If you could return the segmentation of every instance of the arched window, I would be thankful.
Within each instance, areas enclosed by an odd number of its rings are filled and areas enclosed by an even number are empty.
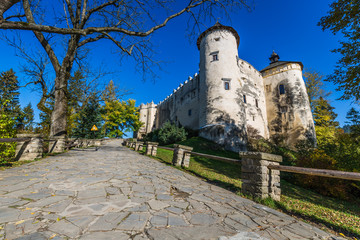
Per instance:
[[[243,100],[245,104],[246,102],[246,95],[243,95]]]
[[[280,84],[282,85],[279,85],[279,91],[280,95],[281,95],[285,94],[285,89],[284,85]]]

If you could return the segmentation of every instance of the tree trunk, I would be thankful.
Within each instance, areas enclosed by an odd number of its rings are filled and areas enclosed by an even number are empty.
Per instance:
[[[50,138],[51,137],[65,137],[67,133],[66,134],[67,122],[67,78],[66,73],[67,72],[62,69],[55,79],[55,100],[54,109],[52,113],[51,120]]]

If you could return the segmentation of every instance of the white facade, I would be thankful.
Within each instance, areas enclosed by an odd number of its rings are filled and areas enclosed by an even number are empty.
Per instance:
[[[176,89],[163,101],[156,105],[152,103],[140,106],[140,120],[145,123],[145,127],[139,131],[139,136],[158,128],[167,121],[171,121],[183,126],[199,131],[200,136],[221,144],[227,149],[235,151],[245,150],[248,137],[248,132],[255,133],[266,139],[276,136],[285,136],[287,142],[292,144],[302,139],[309,138],[315,139],[314,126],[304,82],[302,78],[302,64],[298,62],[288,62],[278,61],[279,57],[273,54],[271,59],[272,63],[266,68],[260,72],[247,62],[238,57],[238,47],[240,39],[234,28],[217,24],[203,32],[198,39],[197,44],[200,51],[200,72],[187,80]],[[285,92],[279,93],[279,85]]]

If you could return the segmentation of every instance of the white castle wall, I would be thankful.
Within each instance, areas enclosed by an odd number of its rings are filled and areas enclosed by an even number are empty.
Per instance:
[[[298,63],[287,63],[263,72],[264,79],[268,118],[270,132],[273,138],[280,137],[285,137],[288,144],[294,146],[297,141],[312,137],[315,141],[315,136],[314,123],[304,81],[302,77],[302,66]],[[279,85],[283,85],[285,89],[285,94],[280,94]]]
[[[278,62],[278,59],[274,61],[266,68],[260,72],[247,62],[238,57],[238,49],[239,37],[233,28],[216,24],[201,34],[198,40],[198,45],[200,52],[200,72],[187,80],[178,87],[167,97],[156,106],[152,103],[140,106],[140,120],[146,124],[139,132],[143,134],[151,131],[155,128],[159,128],[167,121],[173,122],[185,127],[200,131],[200,136],[224,145],[227,149],[235,151],[245,150],[245,146],[250,133],[259,135],[266,139],[283,137],[290,146],[294,146],[297,141],[307,138],[315,138],[314,125],[305,85],[302,75],[302,64],[297,62]],[[279,85],[284,85],[286,94],[279,95]],[[225,82],[229,83],[229,89],[225,89]]]

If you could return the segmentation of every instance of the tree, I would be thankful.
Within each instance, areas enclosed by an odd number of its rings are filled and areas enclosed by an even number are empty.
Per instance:
[[[23,113],[24,119],[23,117],[24,129],[25,131],[29,131],[32,132],[33,130],[34,116],[34,112],[31,103],[30,103],[25,107],[23,109]]]
[[[329,147],[329,144],[333,144],[336,139],[336,135],[338,131],[337,126],[338,128],[339,124],[336,120],[337,114],[333,111],[334,107],[331,106],[328,101],[321,97],[320,97],[315,106],[313,115],[314,117],[316,135],[319,148]]]
[[[323,88],[323,80],[324,76],[320,73],[316,71],[312,70],[308,70],[310,71],[305,71],[303,75],[305,79],[305,81],[307,92],[309,98],[309,102],[311,107],[312,112],[314,112],[315,107],[316,103],[320,97],[325,98],[331,93],[327,92],[327,94]]]
[[[75,127],[73,130],[73,135],[74,137],[83,138],[101,138],[102,136],[100,132],[100,131],[91,132],[92,125],[96,125],[100,130],[102,121],[101,112],[101,107],[97,100],[97,98],[94,94],[94,96],[89,99],[89,100],[79,113],[79,117],[75,119]]]
[[[135,132],[139,130],[143,123],[139,119],[139,112],[137,107],[135,107],[135,100],[130,99],[126,101],[113,100],[113,101],[105,101],[103,118],[104,120],[104,131],[106,136],[116,138],[122,138],[126,132],[130,132],[131,131]]]
[[[16,130],[14,127],[15,123],[13,119],[8,115],[7,110],[7,105],[11,101],[7,100],[0,104],[0,138],[12,138],[16,136]],[[15,149],[16,143],[0,143],[0,165],[1,165],[9,161],[13,156],[15,152]]]
[[[151,54],[152,50],[149,44],[149,38],[155,31],[164,27],[171,20],[187,13],[198,27],[202,19],[214,18],[213,12],[215,11],[217,16],[229,9],[237,9],[243,6],[249,8],[246,0],[189,0],[186,4],[181,0],[181,8],[174,11],[170,8],[174,5],[172,1],[157,1],[109,0],[102,1],[90,0],[62,0],[63,6],[57,1],[37,1],[23,0],[18,13],[11,15],[11,11],[0,23],[0,29],[11,29],[32,31],[50,60],[55,73],[54,88],[55,103],[52,115],[50,136],[61,136],[66,135],[67,122],[68,82],[75,60],[80,58],[86,51],[85,47],[94,42],[102,40],[111,41],[123,54],[132,56],[138,62],[141,69],[145,72],[151,71],[151,65],[154,61]],[[19,1],[13,0],[6,0],[1,3],[3,8],[1,14]],[[65,43],[62,52],[55,46],[61,39]],[[45,9],[53,9],[50,15]]]
[[[344,92],[341,99],[351,99],[360,100],[360,1],[336,0],[330,6],[330,10],[327,16],[322,17],[318,25],[322,27],[323,30],[329,29],[334,34],[341,32],[345,40],[340,41],[341,47],[332,51],[336,53],[340,53],[342,56],[335,67],[334,73],[327,77],[327,80],[332,82],[339,87],[336,89]]]
[[[346,123],[350,125],[350,131],[353,135],[358,136],[360,136],[360,112],[358,111],[353,107],[347,112],[347,116],[345,117],[349,120]]]

